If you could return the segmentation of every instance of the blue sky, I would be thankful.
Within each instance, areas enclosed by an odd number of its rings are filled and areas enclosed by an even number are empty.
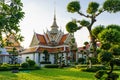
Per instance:
[[[53,22],[54,12],[54,2],[56,2],[56,13],[57,23],[59,27],[59,29],[61,29],[66,33],[67,33],[65,27],[66,23],[72,20],[72,18],[76,18],[77,20],[81,19],[80,20],[84,18],[75,13],[74,14],[70,13],[68,13],[66,8],[67,4],[71,1],[74,1],[72,0],[22,0],[24,6],[23,9],[24,13],[25,11],[25,16],[23,20],[22,20],[20,24],[21,28],[21,32],[24,37],[24,42],[22,42],[22,46],[27,47],[29,47],[29,45],[31,41],[34,31],[38,33],[43,34],[44,31],[45,33],[47,29],[50,30],[50,26],[51,26]],[[120,12],[115,14],[111,14],[106,12],[98,16],[97,21],[94,25],[94,26],[98,25],[102,24],[100,25],[118,24],[120,25],[120,19],[119,21],[120,13]],[[78,44],[78,46],[82,46],[84,42],[85,41],[89,41],[88,37],[89,35],[87,30],[85,29],[87,28],[84,28],[80,30],[75,33],[75,37]],[[81,6],[81,10],[84,14],[85,13],[87,6],[90,1],[96,1],[100,3],[101,6],[103,2],[104,1],[106,0],[77,0],[80,1]]]

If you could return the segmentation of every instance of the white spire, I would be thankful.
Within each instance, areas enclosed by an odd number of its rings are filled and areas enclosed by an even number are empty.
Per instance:
[[[56,22],[56,7],[54,6],[54,19],[53,23],[51,27],[51,33],[55,33],[58,32],[58,26]],[[54,5],[56,4],[54,1]]]

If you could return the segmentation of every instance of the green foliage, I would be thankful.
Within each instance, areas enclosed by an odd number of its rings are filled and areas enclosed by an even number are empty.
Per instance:
[[[76,23],[72,22],[68,22],[66,25],[66,29],[69,33],[73,33],[77,31],[78,29],[78,27]]]
[[[0,66],[3,67],[9,67],[11,65],[7,63],[4,63]]]
[[[80,23],[80,25],[87,27],[90,25],[90,22],[85,20],[81,20]]]
[[[120,76],[116,73],[110,73],[106,78],[105,80],[117,80],[119,77]]]
[[[114,55],[119,56],[120,54],[120,46],[118,45],[113,45],[110,49],[109,51]]]
[[[114,59],[114,63],[115,65],[120,66],[120,59]]]
[[[71,41],[73,43],[75,43],[75,38],[72,38]]]
[[[80,8],[80,5],[78,1],[74,1],[70,2],[67,6],[67,11],[72,13],[77,12],[79,12]]]
[[[98,34],[104,30],[104,26],[103,25],[100,25],[96,26],[93,30],[92,28],[92,33],[94,37],[98,39]]]
[[[84,58],[78,58],[78,63],[82,63],[83,64],[85,60]]]
[[[46,67],[44,68],[58,68],[60,66],[56,64],[48,64],[44,66]]]
[[[120,29],[120,26],[119,25],[115,25],[111,24],[113,25],[109,25],[105,28],[107,29],[104,29],[101,33],[100,32],[98,36],[100,41],[101,41],[101,45],[102,44],[100,48],[103,50],[103,51],[98,54],[98,59],[100,62],[109,64],[110,68],[110,70],[111,71],[107,72],[107,77],[104,79],[109,80],[111,79],[112,80],[117,80],[118,76],[119,78],[118,74],[114,74],[113,72],[114,68],[114,65],[118,65],[119,67],[120,61],[119,59],[116,59],[116,57],[120,55],[120,45],[119,47],[120,39],[120,31],[119,33]],[[98,78],[100,78],[103,76],[99,76],[98,74]]]
[[[102,43],[100,47],[101,49],[105,50],[109,50],[111,46],[111,44],[109,43]]]
[[[98,55],[101,51],[101,50],[99,47],[96,51]]]
[[[101,51],[98,55],[98,61],[104,63],[106,63],[107,61],[107,63],[112,60],[113,56],[112,53],[105,51]]]
[[[31,60],[29,60],[27,61],[30,67],[36,66],[35,65],[35,61]]]
[[[80,65],[76,65],[75,68],[78,69],[82,69],[87,67],[87,65],[83,65],[79,64]]]
[[[90,72],[95,72],[100,70],[104,70],[107,69],[103,66],[93,66],[90,68],[82,68],[81,71]]]
[[[90,2],[88,6],[87,11],[88,14],[85,14],[81,12],[78,11],[81,9],[76,8],[76,9],[72,7],[69,7],[69,10],[67,5],[67,8],[68,12],[75,13],[73,12],[77,12],[79,15],[84,17],[90,20],[89,22],[85,20],[79,21],[76,22],[80,23],[80,27],[86,26],[90,34],[91,38],[91,40],[93,48],[93,53],[96,53],[96,49],[97,47],[95,45],[96,41],[98,41],[98,40],[102,43],[100,44],[104,44],[104,47],[102,47],[103,49],[97,52],[100,54],[98,54],[98,60],[103,63],[107,63],[110,64],[110,73],[112,73],[113,69],[113,63],[111,63],[111,61],[113,58],[113,56],[111,52],[105,51],[107,50],[111,47],[109,46],[113,46],[115,44],[120,44],[120,30],[111,28],[109,29],[105,29],[101,27],[97,29],[92,32],[91,33],[92,27],[96,21],[97,17],[98,16],[102,13],[106,11],[110,12],[111,13],[115,13],[119,11],[120,11],[120,0],[106,0],[104,4],[103,2],[103,7],[101,8],[99,8],[99,4],[95,2]],[[67,26],[66,29],[69,33],[73,33],[77,31],[79,29],[77,28],[78,27],[74,28],[71,26],[68,28]],[[89,68],[88,71],[94,70],[93,71],[99,70],[100,69]],[[77,6],[77,5],[73,5],[73,4],[72,2],[72,6]],[[77,23],[73,23],[76,25],[77,26]],[[79,4],[78,4],[79,7],[81,5]],[[97,55],[94,54],[94,56],[97,56]],[[71,4],[70,2],[69,4]]]
[[[98,59],[95,57],[91,57],[88,59],[90,59],[92,64],[97,64],[98,63]]]
[[[9,67],[0,67],[0,71],[6,71],[10,70]]]
[[[30,65],[26,62],[25,62],[21,64],[21,67],[24,68],[28,68],[29,66]]]
[[[86,41],[85,43],[84,41],[84,45],[88,45],[90,43]]]
[[[87,13],[92,14],[94,14],[98,11],[99,5],[97,2],[90,2],[88,6]]]
[[[22,36],[20,35],[22,34],[18,34],[17,36],[16,34],[15,40],[18,41],[24,41],[24,37]]]
[[[22,10],[23,5],[21,1],[22,0],[13,0],[7,3],[3,3],[5,2],[0,1],[0,7],[1,5],[0,12],[1,10],[0,17],[0,41],[4,42],[3,41],[3,37],[1,37],[5,34],[7,35],[4,37],[8,37],[8,35],[10,35],[12,33],[16,33],[16,36],[19,31],[20,33],[20,28],[19,24],[22,19],[24,16],[24,12]],[[4,43],[1,44],[4,45]]]
[[[100,70],[96,72],[95,76],[97,79],[101,79],[104,74],[107,73],[105,70]]]
[[[102,31],[98,36],[100,41],[102,42],[106,42],[114,44],[116,44],[120,42],[120,32],[114,29],[106,29]]]
[[[103,5],[104,10],[105,10],[111,13],[115,13],[119,11],[120,11],[120,0],[106,0]]]
[[[120,31],[120,25],[112,24],[110,25],[109,25],[105,28],[108,29],[114,29]]]
[[[8,70],[18,69],[20,66],[20,64],[16,64],[12,65],[14,64],[3,63],[0,67],[0,71],[10,71]]]

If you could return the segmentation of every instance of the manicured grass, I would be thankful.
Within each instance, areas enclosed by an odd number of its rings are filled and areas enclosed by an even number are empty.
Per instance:
[[[12,73],[9,71],[0,72],[0,80],[95,80],[94,75],[96,73],[81,72],[80,71],[73,68],[56,69],[49,69],[43,68],[40,70],[28,71],[16,73]],[[120,71],[118,71],[116,72],[120,74]]]

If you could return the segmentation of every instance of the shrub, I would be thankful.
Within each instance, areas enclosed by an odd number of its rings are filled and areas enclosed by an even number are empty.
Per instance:
[[[40,70],[40,66],[36,65],[35,64],[34,69],[38,70],[39,68]]]
[[[100,70],[96,72],[95,76],[97,79],[101,79],[104,74],[107,73],[107,72],[103,70]]]
[[[90,68],[84,68],[80,70],[83,71],[90,72],[94,72],[98,71],[98,69],[94,67]]]
[[[75,67],[78,69],[87,67],[87,65],[76,65]]]
[[[120,59],[115,59],[114,61],[117,66],[120,66]]]
[[[3,67],[9,67],[11,65],[7,63],[4,63],[0,66]]]
[[[90,59],[92,63],[93,64],[97,64],[98,63],[98,59],[95,57],[91,57]]]
[[[91,68],[84,68],[80,70],[82,71],[91,72],[95,72],[101,70],[105,70],[107,69],[103,66],[94,66]]]
[[[82,63],[83,64],[85,60],[84,58],[78,58],[78,63]]]
[[[41,61],[40,64],[51,64],[51,62],[49,62]]]
[[[11,70],[7,67],[0,67],[0,71],[6,71]]]
[[[59,66],[60,65],[52,64],[48,64],[43,67],[48,68],[58,68]]]
[[[9,66],[11,69],[16,69],[14,68],[19,69],[20,65],[21,64],[13,64]]]
[[[119,75],[116,73],[113,73],[109,74],[105,80],[117,80],[118,77],[119,79]]]
[[[0,71],[5,71],[10,70],[10,64],[4,63],[3,63],[0,68]]]
[[[26,61],[28,62],[30,68],[31,67],[35,66],[35,61],[31,60]]]
[[[28,68],[29,66],[30,65],[26,62],[25,62],[21,64],[21,67],[24,68]]]

